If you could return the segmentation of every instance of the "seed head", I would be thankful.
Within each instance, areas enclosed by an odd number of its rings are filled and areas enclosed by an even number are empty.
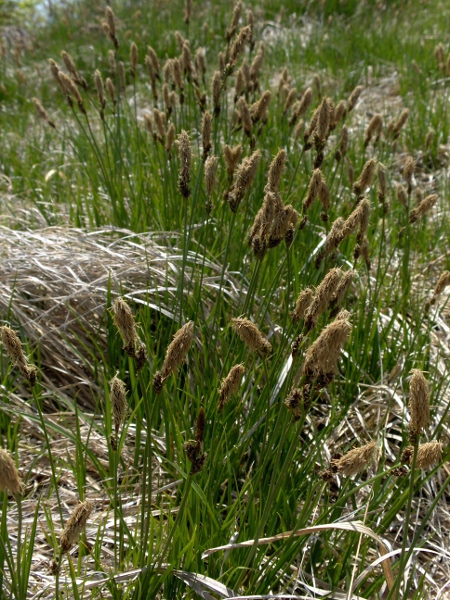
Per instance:
[[[8,452],[4,449],[0,449],[0,491],[10,491],[14,494],[23,494],[23,485],[14,461]]]
[[[209,156],[205,163],[205,178],[206,192],[209,199],[211,198],[215,183],[215,175],[218,157],[214,156]],[[209,209],[208,213],[211,211]]]
[[[110,383],[110,396],[116,435],[118,435],[119,430],[125,419],[127,410],[126,388],[124,382],[116,376],[114,376]]]
[[[286,152],[284,149],[280,149],[270,165],[268,177],[268,186],[269,190],[274,192],[278,190],[281,178],[282,173],[284,169],[286,162]]]
[[[363,86],[359,85],[360,86],[356,86],[350,95],[347,105],[348,105],[347,112],[350,112],[355,107],[358,100],[363,90]]]
[[[123,348],[129,356],[134,356],[138,339],[134,317],[128,304],[121,298],[117,298],[112,308],[114,322],[119,331],[123,341]]]
[[[410,214],[409,223],[413,223],[423,217],[425,213],[426,213],[435,205],[438,200],[438,194],[431,194],[422,200],[418,206],[412,210],[411,210]]]
[[[353,185],[353,192],[359,197],[372,182],[376,169],[376,159],[371,159],[366,162],[364,166],[360,176],[357,181]]]
[[[430,409],[430,395],[428,383],[423,374],[419,369],[413,369],[410,381],[410,409],[411,413],[410,430],[410,437],[413,438],[411,441],[420,436],[424,428],[429,425],[430,417],[429,411]]]
[[[175,333],[174,337],[167,349],[165,357],[161,371],[156,373],[153,382],[154,389],[157,394],[160,390],[159,388],[169,376],[171,373],[176,372],[178,368],[184,360],[193,340],[194,328],[194,321],[189,321]]]
[[[311,288],[305,288],[299,295],[296,302],[295,307],[291,314],[292,320],[296,321],[304,318],[305,314],[312,302],[314,294]]]
[[[202,122],[202,133],[203,155],[203,160],[206,160],[207,156],[211,149],[211,143],[212,121],[212,117],[209,111],[205,111],[203,115]]]
[[[409,117],[409,109],[404,109],[400,115],[398,119],[393,125],[392,132],[393,138],[394,140],[398,138],[401,132]]]
[[[262,334],[254,323],[248,319],[244,318],[232,318],[232,329],[238,334],[241,339],[251,350],[257,352],[262,358],[266,358],[272,353],[272,346]]]
[[[46,122],[53,128],[56,129],[56,125],[55,124],[50,118],[47,112],[44,108],[40,101],[36,98],[32,98],[32,102],[34,103],[36,110],[40,118]]]
[[[442,293],[445,288],[450,285],[450,271],[444,271],[441,275],[434,289],[433,294],[431,298],[426,305],[426,311],[432,305],[436,304],[437,299]]]
[[[358,474],[368,467],[375,458],[377,453],[376,450],[376,444],[374,440],[368,444],[358,448],[351,450],[339,459],[332,461],[332,466],[345,476],[350,477]]]
[[[60,537],[60,544],[62,552],[64,553],[68,552],[85,528],[90,515],[93,509],[92,503],[88,501],[83,501],[74,510],[69,518],[63,531]]]
[[[253,180],[256,174],[257,169],[261,154],[261,150],[257,150],[249,157],[244,158],[242,162],[237,169],[235,182],[229,194],[228,199],[232,212],[236,212],[242,199],[243,199]]]
[[[383,126],[383,122],[381,114],[375,114],[370,121],[365,134],[364,146],[367,147],[374,136],[374,145],[379,141]]]
[[[219,71],[216,71],[213,75],[212,79],[211,88],[212,102],[214,110],[214,116],[218,116],[220,114],[221,106],[221,102],[222,80],[221,75]]]
[[[232,177],[242,154],[243,149],[240,143],[232,149],[229,145],[224,145],[224,157],[227,168],[228,173],[230,178]]]
[[[237,392],[240,386],[242,378],[245,372],[245,368],[242,363],[237,365],[233,366],[227,376],[222,381],[221,386],[219,392],[219,401],[218,412],[221,412],[225,404],[229,399],[232,396]]]
[[[306,351],[303,372],[308,382],[317,379],[319,383],[324,383],[325,385],[331,381],[337,373],[337,362],[340,356],[342,348],[351,331],[352,327],[347,318],[337,318],[323,330],[318,338]]]
[[[416,459],[416,467],[426,470],[435,467],[441,461],[443,449],[443,444],[439,441],[435,440],[421,445],[419,445]],[[410,461],[412,465],[413,458],[411,456]]]
[[[178,150],[181,164],[179,173],[178,182],[179,188],[184,198],[188,198],[191,193],[189,186],[191,171],[191,148],[188,134],[184,129],[178,136],[179,145]]]
[[[316,289],[314,296],[306,311],[304,316],[305,320],[305,326],[308,331],[312,329],[317,323],[319,317],[326,309],[331,300],[335,296],[338,285],[343,275],[341,269],[336,267],[330,270]]]

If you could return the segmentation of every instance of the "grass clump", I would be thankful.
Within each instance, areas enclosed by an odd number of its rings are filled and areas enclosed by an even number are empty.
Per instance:
[[[0,114],[5,136],[2,170],[2,388],[0,439],[5,457],[20,456],[22,487],[14,505],[3,492],[0,555],[1,595],[55,597],[94,595],[133,599],[188,596],[303,597],[316,593],[375,598],[405,598],[441,589],[449,574],[429,550],[445,552],[441,523],[446,516],[444,464],[448,457],[447,287],[449,266],[446,245],[448,144],[445,131],[435,126],[445,114],[447,50],[440,31],[430,29],[439,5],[408,2],[405,14],[395,5],[326,3],[292,12],[289,3],[272,18],[273,5],[236,2],[233,10],[219,1],[211,11],[188,1],[171,10],[164,27],[155,18],[157,3],[131,11],[120,3],[101,11],[79,2],[70,19],[62,6],[21,48],[7,47],[1,105],[9,107],[8,119]]]

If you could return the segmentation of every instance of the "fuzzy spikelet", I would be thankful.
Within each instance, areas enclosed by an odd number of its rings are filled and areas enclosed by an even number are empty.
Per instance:
[[[257,168],[261,155],[261,151],[257,150],[249,157],[244,158],[242,162],[237,169],[235,182],[228,196],[228,200],[232,212],[236,212],[242,199],[243,199],[255,176]]]
[[[317,379],[319,384],[326,385],[333,379],[337,372],[337,362],[340,356],[342,348],[351,331],[352,327],[347,317],[348,312],[341,319],[339,315],[336,319],[323,330],[318,338],[306,351],[303,372],[308,382]]]
[[[241,29],[231,47],[229,55],[229,61],[228,68],[230,73],[233,70],[240,56],[244,50],[246,42],[250,39],[251,35],[251,26],[247,25]]]
[[[56,125],[55,124],[50,118],[47,112],[44,108],[40,101],[36,98],[32,98],[32,101],[40,118],[53,128],[56,129]]]
[[[430,194],[420,202],[420,204],[410,212],[409,222],[413,223],[423,217],[425,213],[429,211],[436,203],[438,199],[438,194]]]
[[[189,137],[186,131],[184,129],[178,136],[179,145],[178,149],[180,160],[180,169],[178,179],[178,186],[184,198],[188,198],[191,193],[189,186],[191,171],[191,149]]]
[[[416,465],[418,468],[426,470],[435,467],[441,461],[443,449],[443,444],[439,441],[434,440],[434,441],[420,445],[419,444],[416,460]],[[412,465],[412,456],[410,461]]]
[[[368,444],[358,448],[351,450],[339,459],[332,461],[332,467],[344,475],[350,477],[358,474],[368,467],[375,458],[376,452],[376,444],[374,440]]]
[[[68,552],[85,528],[90,515],[93,509],[92,503],[88,501],[83,501],[74,510],[69,518],[63,531],[60,537],[60,543],[61,551],[64,553]]]
[[[202,134],[203,156],[203,160],[206,160],[211,149],[211,143],[212,121],[212,117],[208,110],[203,114],[202,123]]]
[[[68,71],[71,75],[75,83],[82,86],[85,89],[87,89],[87,84],[84,78],[80,77],[80,76],[76,68],[72,58],[67,52],[63,51],[62,50],[61,55],[64,63]]]
[[[420,435],[425,427],[429,424],[430,418],[429,409],[430,411],[430,395],[428,383],[423,374],[419,369],[413,369],[410,381],[410,403],[409,405],[411,413],[410,430],[410,439],[413,443]]]
[[[445,288],[450,285],[450,271],[444,271],[441,275],[434,289],[432,297],[428,300],[425,306],[425,310],[428,310],[431,306],[435,304],[438,298],[442,293]]]
[[[358,100],[364,88],[360,85],[359,85],[354,88],[348,99],[347,108],[347,112],[350,112],[355,107]]]
[[[295,307],[291,314],[293,321],[296,321],[304,318],[306,312],[309,307],[310,306],[314,296],[314,294],[311,288],[307,288],[299,294],[296,302]]]
[[[256,123],[260,121],[264,123],[267,119],[267,110],[271,100],[272,91],[266,90],[262,95],[260,99],[250,106],[250,112],[253,123]]]
[[[224,406],[228,399],[236,393],[240,387],[242,378],[245,372],[245,367],[241,364],[233,366],[227,376],[223,380],[219,392],[219,399],[218,412],[221,412]]]
[[[412,188],[412,178],[414,174],[415,166],[415,162],[414,160],[410,155],[406,160],[404,165],[403,174],[407,184],[407,187],[408,195],[411,194]]]
[[[128,304],[121,298],[117,298],[115,301],[112,309],[114,322],[119,331],[123,341],[123,348],[128,355],[134,356],[135,354],[138,337],[136,331],[134,317]]]
[[[203,443],[204,431],[206,424],[206,415],[203,407],[201,407],[198,414],[196,424],[196,435],[195,440],[189,440],[184,445],[184,449],[189,460],[192,463],[191,468],[190,475],[193,475],[198,472],[201,471],[206,461],[207,455],[203,451]]]
[[[232,318],[232,329],[238,334],[241,339],[251,350],[257,352],[262,358],[266,358],[272,353],[272,346],[262,334],[254,323],[248,319],[244,318]]]
[[[101,75],[99,70],[94,71],[94,80],[101,109],[100,113],[102,118],[104,117],[103,112],[106,105],[106,100],[104,91],[104,87]]]
[[[241,0],[238,0],[235,5],[233,9],[233,13],[230,25],[226,32],[226,41],[230,41],[233,36],[236,32],[242,12],[243,6]]]
[[[392,133],[393,137],[394,140],[398,138],[401,132],[409,117],[409,109],[404,109],[397,120],[394,124],[392,129]]]
[[[0,327],[2,342],[8,354],[12,360],[15,366],[17,366],[25,377],[30,383],[32,388],[36,382],[37,368],[29,363],[23,351],[21,342],[14,330],[7,326]]]
[[[230,178],[232,177],[242,154],[243,149],[240,143],[232,149],[229,145],[224,145],[224,159],[227,167],[227,171]]]
[[[8,452],[4,449],[0,449],[0,491],[10,491],[14,494],[22,494],[23,486],[17,469],[14,461]]]
[[[153,380],[154,391],[158,393],[161,391],[164,381],[168,378],[171,373],[175,372],[185,359],[186,355],[189,350],[193,340],[194,334],[194,321],[189,321],[175,333],[174,337],[167,349],[164,361],[161,370],[156,373]]]
[[[371,140],[374,138],[373,146],[379,141],[382,132],[383,124],[382,116],[379,114],[375,114],[372,118],[367,128],[365,135],[364,146],[367,147]]]
[[[353,192],[359,197],[372,182],[376,169],[376,159],[371,159],[366,162],[364,166],[360,176],[357,181],[353,185]]]
[[[112,411],[116,435],[118,435],[119,430],[125,419],[127,411],[126,388],[125,383],[116,376],[114,376],[110,383],[110,395]]]
[[[213,75],[212,79],[211,88],[212,102],[214,110],[214,115],[215,117],[219,116],[221,109],[221,102],[222,80],[221,75],[219,71],[216,71]]]
[[[209,156],[205,163],[205,179],[206,191],[208,198],[211,198],[212,193],[214,188],[215,180],[215,175],[218,157],[214,156]]]
[[[313,91],[309,86],[304,92],[300,100],[294,105],[293,112],[292,116],[290,120],[290,126],[295,125],[304,114],[305,114],[311,103],[313,98]]]
[[[335,154],[335,157],[338,162],[345,157],[348,149],[349,138],[349,134],[348,129],[346,125],[344,125],[341,130],[338,149]]]
[[[336,293],[337,288],[343,274],[340,268],[332,268],[326,275],[317,288],[313,298],[304,315],[305,321],[305,326],[307,331],[311,330],[316,324],[319,317],[326,309],[328,305]]]

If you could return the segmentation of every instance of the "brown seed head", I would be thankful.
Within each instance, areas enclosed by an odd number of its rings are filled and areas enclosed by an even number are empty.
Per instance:
[[[305,321],[305,326],[308,331],[316,325],[319,317],[325,311],[336,292],[338,286],[343,274],[340,268],[336,267],[328,272],[317,288],[310,304],[304,315]]]
[[[439,441],[435,440],[421,445],[419,445],[417,454],[416,463],[416,467],[426,470],[432,468],[439,464],[442,458],[443,444]],[[412,464],[413,459],[411,456],[410,463]]]
[[[211,148],[211,143],[212,121],[212,117],[209,111],[205,111],[203,115],[202,122],[202,136],[203,154],[203,158],[205,161]]]
[[[422,200],[420,204],[410,212],[409,222],[413,223],[424,216],[438,201],[438,194],[431,194]]]
[[[118,66],[119,84],[121,92],[125,91],[126,84],[126,80],[125,67],[123,61],[119,61]]]
[[[232,149],[229,145],[224,145],[224,157],[227,168],[228,173],[230,177],[232,177],[242,154],[243,149],[240,143]]]
[[[353,185],[353,191],[358,197],[371,185],[376,169],[377,160],[373,158],[367,161],[364,166],[360,176],[357,181]]]
[[[245,368],[242,363],[237,365],[233,366],[227,376],[222,381],[221,386],[219,392],[219,400],[218,413],[222,410],[225,404],[229,399],[233,395],[237,392],[240,386],[242,378],[245,372]]]
[[[333,129],[336,127],[345,116],[347,112],[347,106],[346,101],[341,99],[335,108],[334,115],[333,123],[332,125]]]
[[[185,23],[188,24],[190,23],[192,14],[192,0],[185,0],[184,20]]]
[[[215,183],[216,179],[215,176],[218,157],[214,156],[209,156],[205,163],[205,181],[206,191],[208,198],[211,198]]]
[[[369,466],[376,456],[376,444],[374,440],[367,445],[351,450],[339,459],[332,461],[332,466],[336,468],[339,472],[348,477],[350,477],[359,473]]]
[[[244,158],[236,171],[236,179],[233,187],[229,194],[228,199],[232,212],[236,212],[242,199],[243,199],[255,176],[261,155],[261,151],[257,150],[249,157]]]
[[[406,189],[402,184],[398,184],[396,188],[396,195],[398,200],[406,207],[408,206],[408,195]]]
[[[161,372],[163,379],[166,379],[171,373],[175,372],[185,359],[186,355],[190,348],[194,337],[194,321],[189,321],[175,333],[174,337],[167,349]]]
[[[158,135],[161,142],[165,137],[166,135],[166,118],[164,113],[156,108],[153,111],[153,115],[156,128],[158,132]]]
[[[387,193],[387,182],[386,171],[387,173],[386,167],[382,163],[378,163],[377,171],[378,187],[378,197],[380,201],[384,201]]]
[[[103,83],[101,75],[99,70],[94,71],[94,79],[97,92],[97,94],[100,104],[102,110],[105,108],[106,104],[106,100],[105,96]]]
[[[138,51],[137,46],[134,41],[133,43],[132,41],[130,48],[130,71],[133,78],[135,78],[138,61]]]
[[[125,419],[127,411],[127,404],[125,383],[116,376],[114,376],[110,383],[110,398],[116,434],[118,434],[119,430]]]
[[[229,27],[226,31],[226,37],[227,41],[230,41],[232,37],[236,32],[242,12],[243,6],[241,0],[237,0],[237,1],[234,7],[231,22]]]
[[[108,26],[110,31],[112,35],[116,35],[116,30],[115,19],[114,14],[112,10],[109,6],[107,6],[105,12],[105,14]]]
[[[363,86],[359,85],[360,86],[356,86],[350,95],[348,99],[347,105],[348,105],[347,111],[350,112],[355,107],[358,100],[363,90]]]
[[[155,72],[156,75],[159,79],[160,73],[160,64],[157,55],[155,51],[151,46],[147,46],[147,54]]]
[[[178,180],[179,188],[184,198],[188,198],[191,194],[189,184],[191,173],[191,148],[188,134],[184,129],[178,136],[179,147],[178,145],[178,151],[180,159],[180,168]]]
[[[365,134],[364,146],[368,146],[368,145],[374,136],[374,146],[379,140],[380,136],[382,132],[383,124],[382,116],[379,114],[375,114],[370,121]]]
[[[284,169],[286,162],[286,152],[284,149],[280,149],[270,165],[268,177],[268,185],[269,191],[275,192],[278,190],[281,178],[282,173]]]
[[[398,138],[401,132],[409,117],[409,109],[404,109],[400,115],[398,119],[393,125],[392,132],[393,138],[394,140]]]
[[[434,289],[433,295],[429,303],[431,305],[435,304],[437,299],[442,293],[445,288],[450,285],[450,271],[444,271],[441,275]]]
[[[40,118],[46,122],[53,128],[57,128],[56,127],[55,123],[51,120],[47,112],[42,105],[40,101],[36,98],[32,98],[32,101]]]
[[[293,86],[288,92],[286,96],[284,107],[283,114],[286,114],[288,111],[294,104],[296,100],[297,96],[297,89]]]
[[[346,125],[344,125],[341,130],[338,149],[335,155],[336,160],[340,161],[341,159],[345,158],[348,148],[349,138],[349,134],[348,129]],[[351,179],[351,185],[353,182],[351,177]]]
[[[291,316],[294,321],[296,321],[304,318],[305,314],[312,302],[314,294],[311,288],[306,288],[305,290],[301,291],[297,299],[294,310],[292,311]]]
[[[415,163],[414,159],[410,156],[406,159],[404,167],[403,172],[404,177],[408,186],[408,193],[411,193],[412,178],[414,173],[415,167]]]
[[[69,518],[63,531],[60,537],[60,543],[61,551],[64,553],[68,552],[85,528],[89,517],[93,509],[92,503],[88,501],[83,501],[74,510]]]
[[[109,96],[111,100],[114,105],[116,104],[116,95],[115,88],[114,84],[110,78],[108,77],[105,82],[105,86]]]
[[[340,356],[342,348],[350,333],[352,328],[351,323],[345,318],[338,318],[324,329],[316,340],[307,350],[305,356],[305,361],[303,367],[303,373],[309,381],[316,379],[323,380],[327,382],[331,381],[337,372],[337,362]]]
[[[260,99],[251,105],[250,110],[251,117],[253,122],[255,123],[259,121],[265,122],[267,115],[267,110],[271,100],[272,91],[266,90],[262,95]]]
[[[250,39],[251,35],[251,26],[247,25],[240,30],[238,34],[231,47],[229,55],[229,64],[231,69],[233,69],[237,62],[245,47],[245,43]]]
[[[108,60],[110,67],[112,77],[116,77],[116,65],[115,54],[113,50],[108,50]]]
[[[428,383],[423,374],[419,369],[413,369],[410,381],[410,409],[411,413],[410,430],[411,434],[416,437],[420,436],[423,429],[429,424],[430,418],[429,410],[430,408],[430,395]]]
[[[266,358],[272,353],[272,346],[262,334],[254,323],[248,319],[244,318],[232,318],[232,329],[238,334],[241,339],[251,350],[257,352],[262,358]]]
[[[211,88],[212,101],[214,109],[214,115],[216,116],[220,115],[221,101],[222,81],[220,72],[216,71],[213,75],[212,79]]]
[[[243,128],[246,135],[251,138],[252,134],[253,124],[248,105],[244,96],[239,99],[238,107],[240,112],[240,116],[242,123]]]
[[[257,52],[254,58],[250,67],[250,79],[253,85],[253,88],[256,90],[258,83],[259,72],[263,62],[265,53],[265,46],[264,42],[260,42]]]
[[[167,131],[166,138],[165,148],[168,154],[170,155],[175,138],[175,127],[173,123],[171,123]]]
[[[80,76],[76,68],[72,58],[67,52],[63,51],[62,50],[61,54],[64,63],[67,69],[72,76],[75,82],[85,88],[87,87],[86,81]]]
[[[14,461],[8,452],[4,449],[0,449],[0,491],[10,491],[14,494],[23,494],[23,485]]]
[[[301,98],[295,106],[292,117],[290,121],[290,125],[292,126],[305,114],[311,103],[313,98],[313,91],[309,86],[304,92]]]
[[[22,348],[22,344],[19,338],[15,332],[11,328],[7,326],[1,327],[1,332],[2,342],[8,354],[12,360],[14,364],[22,370],[28,366],[28,362],[26,358]]]
[[[114,322],[119,331],[123,341],[123,348],[128,355],[134,356],[138,339],[136,331],[134,317],[128,304],[120,297],[116,299],[112,308]]]

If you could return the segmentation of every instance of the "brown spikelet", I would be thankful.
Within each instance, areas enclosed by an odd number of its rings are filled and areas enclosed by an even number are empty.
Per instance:
[[[229,145],[224,145],[224,157],[227,168],[228,174],[230,178],[232,177],[242,154],[243,149],[240,143],[232,149]]]
[[[252,86],[253,92],[258,88],[259,78],[259,72],[261,68],[264,59],[265,51],[265,46],[264,42],[260,42],[260,44],[252,62],[250,66],[250,71],[249,75]]]
[[[245,368],[243,364],[239,364],[232,367],[229,372],[227,376],[222,380],[221,386],[219,392],[219,399],[218,412],[221,412],[225,404],[229,399],[232,396],[237,392],[240,386],[242,378],[245,372]]]
[[[123,348],[129,356],[135,356],[136,347],[138,339],[134,317],[128,304],[120,297],[116,299],[112,308],[113,318],[115,324],[118,329],[123,341]]]
[[[194,335],[194,321],[189,321],[175,333],[174,337],[167,349],[164,361],[161,370],[156,373],[153,380],[154,391],[158,393],[161,391],[164,381],[168,378],[171,373],[176,372],[179,367],[183,362],[192,343]]]
[[[252,137],[253,122],[251,118],[250,111],[245,97],[241,97],[239,100],[238,106],[240,113],[240,117],[242,122],[242,126],[246,135],[251,139]]]
[[[450,271],[444,271],[441,275],[434,289],[432,297],[428,300],[425,306],[425,310],[428,310],[431,306],[435,304],[438,298],[442,293],[445,288],[450,285]]]
[[[410,389],[410,403],[409,405],[411,413],[410,428],[410,437],[412,444],[419,437],[425,427],[429,425],[430,417],[429,411],[430,405],[430,395],[428,383],[423,374],[419,369],[413,369],[409,385]]]
[[[60,545],[62,553],[68,552],[85,528],[90,515],[93,509],[92,503],[88,501],[84,501],[77,505],[69,518],[63,531],[60,537]]]
[[[439,464],[442,458],[443,444],[439,441],[435,440],[418,446],[416,461],[416,465],[418,468],[426,470],[434,467]],[[413,459],[411,456],[410,463],[412,464]]]
[[[165,147],[170,159],[173,145],[175,138],[175,127],[173,123],[171,123],[167,131],[166,138]]]
[[[211,149],[212,116],[209,111],[205,111],[202,118],[202,136],[203,156],[203,160],[206,160]]]
[[[116,376],[114,376],[110,383],[110,395],[112,411],[116,435],[118,435],[119,430],[125,419],[127,411],[127,404],[125,383]]]
[[[330,306],[332,310],[332,317],[337,312],[338,308],[343,302],[348,290],[350,287],[357,274],[354,270],[350,269],[343,274],[330,301]]]
[[[333,121],[331,125],[332,129],[335,129],[336,127],[342,120],[345,116],[347,112],[347,104],[344,99],[343,101],[342,98],[337,105],[336,105],[334,113]]]
[[[410,213],[409,223],[413,223],[423,217],[425,213],[426,213],[435,205],[438,200],[438,194],[431,194],[423,199],[419,205],[413,209]]]
[[[101,75],[99,70],[94,71],[94,80],[97,92],[97,94],[101,109],[101,115],[103,119],[103,111],[106,105],[106,100],[104,91],[104,87]]]
[[[336,469],[339,472],[348,477],[356,475],[360,473],[369,466],[376,456],[376,444],[374,440],[368,444],[358,448],[353,449],[337,460],[332,460],[332,468]]]
[[[290,313],[293,321],[303,319],[307,310],[311,304],[314,294],[311,288],[307,288],[300,293],[297,299],[294,310]]]
[[[396,188],[396,193],[397,199],[404,205],[402,206],[408,207],[408,195],[406,189],[403,185],[399,183]]]
[[[261,155],[261,151],[257,149],[251,156],[244,158],[242,162],[239,166],[236,171],[235,183],[229,193],[228,200],[232,212],[236,212],[242,199],[243,199],[255,176]]]
[[[294,104],[296,100],[297,96],[297,89],[295,88],[291,88],[288,93],[286,97],[286,98],[283,111],[283,115],[285,115]]]
[[[427,132],[425,140],[425,149],[428,150],[429,150],[432,143],[435,137],[436,133],[433,129],[431,129]]]
[[[2,342],[8,354],[12,360],[15,366],[17,366],[25,377],[30,383],[32,388],[36,382],[37,368],[29,363],[23,351],[21,342],[14,330],[7,326],[0,327]]]
[[[135,42],[132,42],[130,48],[130,72],[133,78],[135,78],[138,61],[138,51],[137,46]]]
[[[265,122],[267,118],[267,110],[271,100],[272,91],[266,90],[262,95],[260,99],[250,106],[250,112],[253,123],[256,123],[260,121]]]
[[[87,89],[87,83],[85,79],[79,75],[72,58],[67,52],[63,51],[62,50],[61,55],[64,63],[68,71],[71,75],[75,83],[82,86],[85,89]]]
[[[118,66],[118,71],[119,81],[120,91],[124,93],[126,85],[126,80],[125,67],[123,61],[119,61]]]
[[[241,339],[251,350],[257,352],[262,358],[266,358],[272,353],[272,346],[262,334],[254,323],[248,319],[244,318],[232,318],[232,329],[238,334]]]
[[[108,60],[110,67],[111,75],[114,79],[116,76],[117,70],[116,65],[115,54],[113,50],[108,50]]]
[[[313,91],[309,86],[303,93],[301,98],[294,106],[289,124],[292,126],[296,124],[299,120],[307,111],[312,101],[313,97]]]
[[[336,292],[339,283],[343,275],[343,273],[340,268],[336,267],[328,272],[317,288],[311,302],[305,312],[304,318],[305,320],[305,327],[307,331],[311,330],[316,324],[319,317],[327,308]]]
[[[398,138],[409,117],[409,109],[404,109],[397,120],[393,125],[392,131],[392,135],[394,140]]]
[[[212,209],[211,198],[214,187],[216,180],[215,176],[218,157],[214,156],[209,156],[205,163],[205,169],[204,173],[206,190],[207,198],[208,198],[206,208],[207,214],[210,214]]]
[[[407,187],[408,195],[410,195],[412,190],[412,178],[414,174],[415,167],[415,163],[414,159],[410,156],[406,159],[404,166],[403,173],[403,175],[407,184]]]
[[[378,189],[378,199],[384,204],[387,193],[387,179],[386,175],[387,171],[385,165],[378,163],[377,171]]]
[[[59,71],[59,79],[65,91],[66,97],[72,98],[76,101],[79,108],[82,113],[86,115],[86,111],[82,97],[75,82],[71,78],[65,74]]]
[[[346,125],[344,125],[341,130],[338,149],[335,154],[335,158],[338,162],[345,157],[348,149],[349,138],[349,134],[348,129]],[[350,183],[353,184],[352,177]]]
[[[315,342],[307,349],[303,366],[303,372],[308,382],[316,379],[321,383],[328,384],[337,373],[337,362],[340,356],[342,348],[351,331],[352,327],[347,318],[336,318],[335,321],[328,325],[321,333]]]
[[[280,182],[282,173],[284,169],[286,162],[286,152],[284,149],[280,149],[270,165],[268,177],[268,185],[269,191],[277,192]]]
[[[338,217],[333,223],[331,228],[325,240],[324,245],[322,249],[317,255],[315,261],[316,267],[318,268],[325,257],[329,255],[335,250],[336,250],[344,238],[343,232],[346,221],[342,217]]]
[[[350,112],[355,107],[358,100],[364,88],[360,85],[357,85],[351,93],[348,99],[347,106],[347,112]]]
[[[182,130],[178,137],[179,144],[178,149],[180,160],[180,167],[178,179],[178,185],[181,193],[184,198],[188,198],[191,193],[189,186],[191,171],[191,148],[188,133],[184,130]]]
[[[221,109],[221,100],[222,84],[222,80],[220,72],[216,71],[213,75],[211,85],[211,91],[212,101],[214,112],[215,117],[219,116]]]
[[[105,86],[109,96],[113,104],[114,105],[115,105],[117,101],[116,99],[116,95],[114,83],[112,82],[111,78],[107,77],[105,82]]]
[[[310,387],[305,385],[303,389],[297,388],[292,388],[289,394],[284,402],[285,406],[291,411],[295,420],[299,420],[301,416],[303,408],[305,404],[305,391]]]
[[[185,0],[184,19],[185,24],[189,24],[191,20],[192,12],[192,0]]]
[[[251,26],[247,25],[240,30],[238,34],[231,47],[229,55],[228,74],[231,73],[235,66],[245,47],[245,43],[250,39],[251,33]]]
[[[360,176],[357,181],[353,184],[353,191],[358,197],[371,185],[376,169],[376,159],[373,158],[367,161],[364,166]]]
[[[22,494],[23,490],[23,485],[14,461],[8,452],[4,449],[0,449],[0,491],[10,491],[14,494]]]
[[[226,31],[226,41],[230,41],[233,36],[236,32],[242,12],[243,6],[241,0],[237,0],[234,6],[233,11],[231,22],[229,26]]]
[[[309,183],[307,194],[303,201],[302,208],[303,215],[304,213],[305,215],[307,211],[317,197],[319,193],[322,182],[322,171],[318,168],[313,171],[313,173]]]
[[[50,118],[47,112],[44,108],[40,101],[36,98],[32,98],[32,101],[40,118],[53,128],[56,129],[56,125],[55,124]]]
[[[373,146],[379,141],[382,132],[383,124],[382,116],[379,114],[375,114],[372,118],[366,130],[364,144],[365,147],[367,147],[373,137],[374,139]]]

